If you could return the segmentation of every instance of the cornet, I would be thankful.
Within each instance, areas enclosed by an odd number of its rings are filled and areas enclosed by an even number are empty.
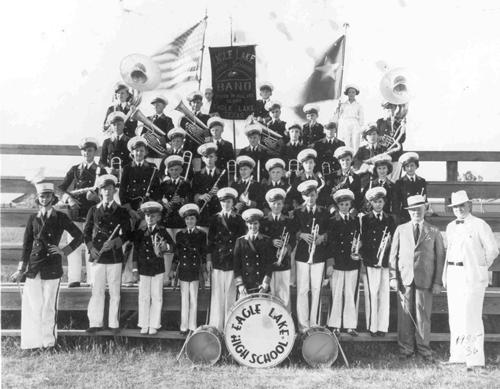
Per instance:
[[[313,259],[317,244],[316,241],[318,236],[319,230],[319,226],[316,222],[316,218],[313,218],[312,224],[311,228],[312,242],[309,246],[309,257],[307,263],[308,264],[313,264]]]
[[[228,176],[228,183],[235,182],[237,181],[237,165],[235,160],[229,160],[226,165],[226,168]]]
[[[331,168],[331,164],[328,162],[323,162],[321,166],[321,171],[324,177],[325,176],[330,175],[332,173]]]
[[[382,267],[382,264],[386,250],[390,240],[391,236],[390,232],[388,232],[388,227],[385,227],[379,246],[377,253],[377,259],[378,261],[376,267]]]
[[[278,266],[280,266],[285,256],[287,250],[287,246],[289,241],[290,235],[286,230],[286,226],[285,228],[284,226],[282,234],[280,238],[282,244],[281,248],[278,249],[276,255],[277,261],[274,263]]]
[[[351,246],[351,258],[354,260],[359,260],[360,256],[359,258],[360,242],[361,244],[360,238],[360,234],[359,232],[355,232],[353,238]]]
[[[114,174],[111,172],[116,171],[117,173],[118,184],[120,182],[122,173],[122,161],[120,157],[116,156],[110,159],[110,170],[111,168],[110,174]]]

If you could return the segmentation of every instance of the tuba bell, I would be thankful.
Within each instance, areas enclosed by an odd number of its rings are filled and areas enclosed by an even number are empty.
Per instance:
[[[210,132],[208,128],[201,120],[197,118],[195,114],[187,107],[179,96],[172,96],[169,100],[169,104],[166,111],[173,111],[175,110],[182,113],[188,122],[187,125],[184,129],[189,137],[198,145],[205,143],[205,139],[209,134]]]
[[[410,95],[407,83],[408,83],[408,78],[405,74],[403,68],[395,68],[385,73],[380,82],[380,91],[384,99],[388,102],[395,105],[402,105],[408,103],[410,99]]]

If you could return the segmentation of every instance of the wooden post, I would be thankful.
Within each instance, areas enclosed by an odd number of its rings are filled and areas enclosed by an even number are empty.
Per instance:
[[[456,182],[458,179],[458,162],[456,161],[446,161],[446,166],[447,176],[446,178],[447,182]],[[450,194],[445,197],[445,206],[449,204],[451,194]],[[448,208],[446,208],[446,212],[449,213],[452,211]]]

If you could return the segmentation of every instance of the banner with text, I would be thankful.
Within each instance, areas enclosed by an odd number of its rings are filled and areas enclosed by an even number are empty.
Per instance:
[[[246,119],[254,110],[256,91],[255,79],[256,75],[256,68],[255,45],[250,45],[246,46],[209,47],[211,61],[213,96],[211,112],[218,113],[223,119]]]

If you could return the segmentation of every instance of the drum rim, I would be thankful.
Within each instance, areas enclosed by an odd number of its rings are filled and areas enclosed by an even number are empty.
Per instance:
[[[302,338],[301,353],[303,360],[311,367],[315,368],[319,366],[328,367],[332,365],[337,360],[339,352],[339,348],[337,343],[335,339],[335,335],[330,331],[326,327],[317,325],[318,326],[313,326],[307,329],[304,333]],[[315,362],[310,358],[306,357],[304,354],[304,344],[308,338],[314,335],[327,335],[332,340],[333,344],[337,346],[336,351],[336,355],[332,356],[328,361],[324,362]],[[311,334],[307,333],[311,330],[315,330]]]
[[[189,337],[186,342],[186,356],[193,364],[213,365],[219,361],[222,355],[223,349],[223,341],[222,343],[223,334],[214,326],[203,325],[197,328]],[[208,334],[216,339],[218,347],[219,347],[218,356],[214,361],[210,360],[209,362],[196,362],[191,359],[188,350],[189,350],[189,346],[191,339],[197,335],[202,334]],[[209,331],[208,329],[212,329],[214,331]]]

